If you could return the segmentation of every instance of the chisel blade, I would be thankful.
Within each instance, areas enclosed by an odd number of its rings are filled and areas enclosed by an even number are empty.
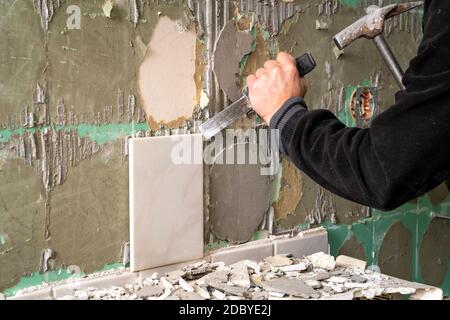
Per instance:
[[[242,97],[220,112],[212,118],[211,118],[200,125],[199,129],[205,139],[207,140],[211,138],[234,122],[241,117],[247,113],[252,110],[249,101],[248,97],[244,94]]]
[[[205,139],[208,140],[237,120],[252,110],[248,95],[248,89],[246,86],[243,91],[243,96],[238,100],[210,119],[199,126],[199,129]],[[296,65],[300,76],[303,77],[314,69],[317,63],[309,52],[307,52],[296,58]]]

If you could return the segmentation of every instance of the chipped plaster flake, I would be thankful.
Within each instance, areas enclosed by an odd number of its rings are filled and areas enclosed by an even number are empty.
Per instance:
[[[144,60],[139,70],[139,84],[142,102],[145,111],[148,117],[152,117],[156,122],[169,122],[181,117],[191,117],[195,100],[196,87],[194,81],[196,36],[195,32],[191,30],[180,33],[177,27],[177,23],[164,15],[159,20],[154,30],[153,36],[148,45],[148,49]]]
[[[130,19],[134,26],[136,27],[139,22],[139,18],[140,14],[137,0],[127,0],[129,1],[129,5]]]
[[[111,13],[114,6],[114,1],[112,0],[106,0],[102,7],[105,17],[110,18],[111,18]]]
[[[61,6],[61,1],[57,0],[33,0],[33,5],[41,20],[41,25],[42,29],[46,32],[48,31],[49,24],[51,21],[55,13],[56,9],[57,9]]]

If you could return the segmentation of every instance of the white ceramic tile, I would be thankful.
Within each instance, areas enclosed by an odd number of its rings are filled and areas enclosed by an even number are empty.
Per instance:
[[[134,138],[129,140],[130,188],[130,267],[131,271],[138,271],[203,257],[203,187],[202,138],[200,134],[190,135],[168,136],[144,138]]]

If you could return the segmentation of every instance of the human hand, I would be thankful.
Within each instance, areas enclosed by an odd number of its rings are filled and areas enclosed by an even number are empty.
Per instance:
[[[303,98],[307,91],[307,85],[305,80],[300,77],[296,65],[295,58],[291,55],[285,52],[280,52],[277,57],[277,60],[269,60],[265,62],[264,67],[257,70],[255,74],[247,76],[247,85],[249,92],[249,98],[253,109],[268,125],[272,117],[284,103],[290,98],[298,96]]]

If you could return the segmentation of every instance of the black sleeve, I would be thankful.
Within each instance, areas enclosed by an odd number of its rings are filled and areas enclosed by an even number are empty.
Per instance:
[[[285,103],[270,121],[270,128],[279,129],[281,150],[295,165],[323,187],[343,197],[361,204],[384,210],[390,210],[430,190],[450,177],[450,1],[431,0],[427,4],[424,19],[424,36],[418,50],[417,56],[411,61],[403,79],[407,90],[397,92],[394,105],[374,119],[370,128],[363,129],[347,127],[336,118],[329,110],[316,110],[308,111],[302,99],[294,98]]]

